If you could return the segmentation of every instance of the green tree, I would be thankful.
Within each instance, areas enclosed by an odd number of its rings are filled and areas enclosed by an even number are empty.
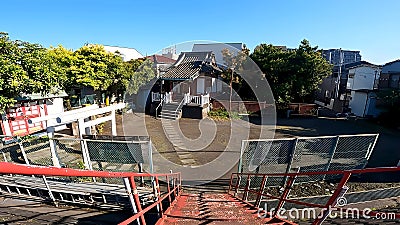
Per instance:
[[[37,44],[32,44],[28,42],[21,42],[19,47],[20,51],[20,58],[19,63],[27,74],[29,78],[28,83],[24,88],[24,93],[40,93],[43,95],[50,93],[54,94],[55,93],[62,89],[63,84],[67,78],[65,75],[59,73],[59,66],[50,53],[49,50]]]
[[[44,95],[57,92],[62,86],[61,84],[65,78],[60,78],[58,73],[56,71],[57,65],[49,54],[48,50],[37,44],[32,44],[28,42],[10,40],[7,33],[0,33],[0,110],[2,111],[6,108],[13,105],[16,97],[26,94],[37,93]]]
[[[48,93],[54,93],[63,89],[69,92],[72,88],[84,86],[91,87],[95,90],[108,93],[123,94],[127,87],[130,80],[133,76],[135,86],[139,86],[155,76],[154,72],[145,67],[135,75],[134,71],[142,64],[143,60],[138,60],[130,62],[123,62],[122,58],[119,54],[106,52],[102,45],[87,45],[82,47],[75,51],[69,50],[61,46],[46,49],[39,45],[21,41],[14,41],[10,39],[7,33],[0,33],[0,110],[4,110],[15,102],[15,98],[23,94],[40,93],[44,95]],[[134,91],[139,88],[134,87]]]
[[[249,50],[245,45],[244,47],[241,51],[233,52],[226,48],[223,49],[222,52],[223,59],[227,68],[223,70],[222,74],[222,78],[227,82],[229,82],[230,89],[229,104],[229,108],[231,109],[232,98],[233,90],[234,90],[238,93],[243,85],[243,79],[240,75],[244,70],[243,66],[249,58]]]
[[[92,87],[96,90],[105,91],[118,80],[125,71],[123,67],[123,63],[122,58],[114,53],[110,53],[106,51],[103,46],[99,45],[87,45],[80,48],[73,53],[73,56],[77,58],[71,66],[71,71],[70,78],[76,86],[81,86],[79,85],[85,86]]]
[[[332,74],[332,66],[322,55],[317,46],[311,47],[309,42],[307,40],[303,40],[300,45],[295,51],[290,54],[289,63],[292,67],[290,68],[295,81],[292,86],[291,93],[294,97],[295,101],[305,102],[314,100],[314,95],[318,88],[319,84],[321,84],[323,79],[331,74]]]
[[[18,96],[23,91],[28,79],[27,75],[18,61],[20,57],[20,53],[19,48],[17,42],[10,40],[7,33],[2,32],[0,35],[0,111],[2,111],[6,108],[11,105],[15,102],[14,97]]]
[[[278,103],[285,103],[291,101],[290,90],[293,81],[290,79],[289,72],[288,52],[285,51],[281,48],[270,45],[264,44],[260,44],[255,48],[253,52],[250,56],[253,60],[259,67],[265,75],[266,78],[270,85],[276,101]]]
[[[331,74],[332,65],[327,62],[322,56],[320,51],[317,51],[318,47],[312,47],[307,40],[303,40],[297,49],[289,50],[285,50],[280,47],[264,44],[258,45],[250,56],[263,72],[270,85],[276,101],[277,103],[282,105],[292,102],[309,102],[313,101],[314,95],[323,78]]]
[[[133,94],[137,94],[141,86],[148,84],[150,81],[156,77],[156,72],[153,66],[153,62],[151,60],[147,60],[143,61],[142,59],[139,59],[135,60],[131,60],[128,64],[128,69],[131,75],[131,79],[127,87],[127,93],[131,95]]]
[[[48,49],[48,53],[49,57],[54,65],[53,70],[52,72],[58,76],[59,80],[59,84],[63,89],[67,91],[74,85],[75,77],[73,76],[72,69],[73,69],[75,64],[76,64],[77,57],[75,56],[73,51],[65,48],[60,45],[56,47],[51,47]]]

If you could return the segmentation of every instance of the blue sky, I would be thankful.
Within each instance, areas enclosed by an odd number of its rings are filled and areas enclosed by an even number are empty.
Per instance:
[[[196,40],[209,40],[221,42],[243,42],[252,50],[260,43],[297,47],[302,39],[307,38],[311,43],[325,49],[336,48],[360,50],[364,61],[381,64],[400,58],[400,1],[394,0],[376,1],[368,0],[340,0],[328,1],[323,0],[239,1],[235,0],[227,1],[210,0],[194,1],[135,1],[109,0],[105,1],[83,0],[37,0],[33,1],[23,0],[4,0],[1,4],[1,14],[0,31],[8,32],[11,38],[42,44],[45,47],[61,45],[67,48],[76,49],[87,43],[94,43],[135,48],[144,55],[154,53],[168,46],[182,42]]]

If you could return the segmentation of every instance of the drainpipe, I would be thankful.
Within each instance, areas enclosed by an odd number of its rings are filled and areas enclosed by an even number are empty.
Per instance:
[[[366,110],[368,102],[369,97],[367,96],[369,96],[369,92],[367,90],[366,103],[365,101],[364,111],[362,117],[365,117]]]

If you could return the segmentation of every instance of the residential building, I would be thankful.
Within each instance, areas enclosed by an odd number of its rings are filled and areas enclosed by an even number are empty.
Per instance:
[[[161,113],[162,117],[172,119],[179,118],[180,114],[176,113],[182,112],[182,117],[200,118],[208,112],[210,100],[210,97],[222,91],[222,81],[218,79],[219,75],[222,71],[217,65],[213,52],[208,51],[206,52],[182,52],[176,62],[163,74],[159,78],[161,88],[159,92],[152,91],[151,95],[152,107],[153,108],[163,107]]]
[[[153,55],[144,57],[147,59],[153,62],[153,66],[155,69],[158,77],[167,71],[170,66],[176,62],[177,61],[173,59],[165,56],[163,55],[159,55],[155,54]]]
[[[361,58],[360,51],[347,50],[337,49],[330,49],[326,50],[322,50],[322,54],[324,58],[326,58],[327,61],[336,66],[346,64],[357,62],[361,61]]]
[[[377,96],[378,87],[381,71],[381,67],[376,65],[370,64],[360,64],[348,68],[348,75],[345,98],[345,105],[349,110],[353,114],[360,117],[376,117],[380,114],[381,110],[376,107],[378,97]]]
[[[329,76],[323,79],[323,82],[319,85],[319,89],[316,94],[316,99],[315,103],[322,106],[326,107],[336,112],[347,112],[348,108],[348,99],[346,99],[348,75],[349,73],[349,69],[355,67],[364,65],[369,66],[377,66],[365,61],[359,61],[357,62],[334,66],[332,71],[332,75]]]
[[[104,45],[104,49],[109,52],[116,53],[120,54],[124,61],[128,61],[140,58],[143,58],[143,55],[136,50],[137,49],[124,47],[112,46]]]
[[[382,89],[400,89],[400,60],[396,60],[385,64],[382,68],[381,76],[380,77],[379,88]]]
[[[221,65],[225,65],[226,63],[223,59],[222,51],[223,49],[227,49],[235,54],[240,51],[243,50],[245,45],[242,43],[209,43],[207,44],[194,44],[192,50],[192,52],[208,52],[212,51],[215,56],[215,60],[217,64]]]

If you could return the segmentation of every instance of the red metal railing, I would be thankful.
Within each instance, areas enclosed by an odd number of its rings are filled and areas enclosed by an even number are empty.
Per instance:
[[[279,218],[277,214],[285,202],[287,202],[311,207],[324,209],[324,215],[320,215],[314,220],[313,225],[320,225],[329,214],[328,210],[335,206],[339,197],[344,194],[343,189],[352,174],[377,173],[392,172],[396,172],[400,171],[400,167],[383,167],[381,168],[373,168],[339,171],[306,172],[288,173],[271,173],[267,174],[245,173],[232,173],[228,193],[235,197],[237,197],[238,192],[243,192],[241,200],[246,203],[254,207],[258,207],[262,198],[265,197],[278,200],[278,204],[272,218]],[[292,199],[288,199],[289,192],[298,176],[311,176],[314,175],[343,175],[336,189],[326,204],[318,204],[301,201]],[[263,193],[266,180],[268,176],[275,177],[289,177],[285,183],[283,193],[279,196],[274,196],[267,193]],[[260,188],[256,190],[250,188],[250,182],[253,177],[258,177],[262,178]],[[249,193],[256,194],[256,199],[254,204],[247,201]],[[243,189],[240,188],[241,178],[245,176],[246,184]],[[400,216],[397,212],[396,218],[400,218]],[[375,212],[371,212],[370,215],[373,216]],[[236,182],[234,183],[235,178]]]
[[[129,195],[133,195],[134,201],[137,208],[137,213],[119,224],[122,225],[128,224],[136,220],[140,224],[146,224],[144,214],[155,207],[159,207],[160,219],[164,218],[162,207],[162,202],[168,198],[169,206],[173,205],[180,195],[181,191],[181,173],[152,174],[127,172],[90,171],[65,168],[48,167],[38,166],[30,166],[10,163],[4,162],[0,162],[0,174],[36,175],[53,176],[78,177],[88,177],[111,178],[129,178],[131,193],[128,192]],[[154,186],[155,187],[156,201],[142,209],[135,179],[135,177],[148,177],[153,178]],[[166,178],[167,193],[162,196],[160,189],[160,178]],[[170,182],[172,180],[175,182]]]

